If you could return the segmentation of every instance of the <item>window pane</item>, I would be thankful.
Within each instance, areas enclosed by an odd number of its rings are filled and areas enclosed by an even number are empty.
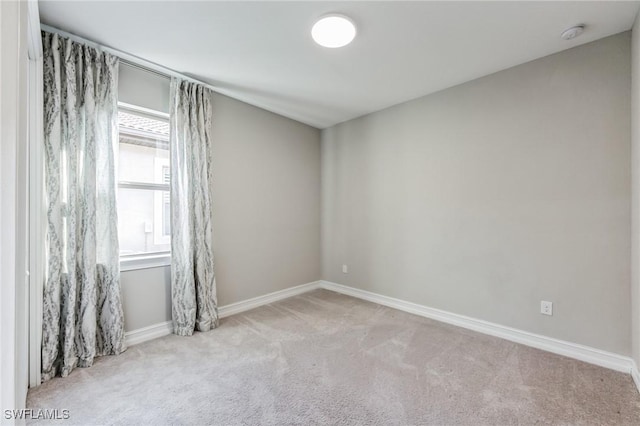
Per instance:
[[[163,165],[168,169],[169,165],[169,151],[167,150],[147,147],[120,142],[119,149],[119,181],[129,182],[148,183],[162,184],[170,182],[163,175]]]
[[[170,209],[169,198],[165,197],[166,191],[141,189],[119,188],[118,193],[118,229],[120,244],[120,255],[128,255],[170,251]]]
[[[127,182],[150,183],[160,184],[169,183],[169,165],[168,122],[160,118],[152,118],[146,115],[139,115],[121,110],[118,115],[120,140],[119,169],[119,180]]]

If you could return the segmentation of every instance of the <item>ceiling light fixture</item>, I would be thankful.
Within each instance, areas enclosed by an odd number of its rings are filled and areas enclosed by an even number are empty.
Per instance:
[[[315,42],[322,46],[330,48],[337,48],[345,46],[350,43],[355,37],[356,33],[356,29],[355,25],[351,19],[343,15],[332,14],[321,17],[312,27],[311,34]]]
[[[561,38],[565,40],[569,40],[573,39],[577,37],[584,32],[585,25],[577,25],[567,29],[561,34]]]

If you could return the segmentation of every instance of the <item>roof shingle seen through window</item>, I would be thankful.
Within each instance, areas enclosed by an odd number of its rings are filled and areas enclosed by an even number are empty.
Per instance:
[[[118,111],[119,126],[123,128],[146,132],[166,137],[169,137],[169,122],[152,119],[137,115],[132,114],[122,111]]]

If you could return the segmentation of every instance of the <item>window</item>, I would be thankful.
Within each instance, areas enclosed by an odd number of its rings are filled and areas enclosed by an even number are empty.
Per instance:
[[[121,265],[121,270],[136,269],[169,264],[170,248],[170,186],[169,133],[168,115],[125,104],[120,104],[118,115],[119,129],[118,202],[118,225]]]

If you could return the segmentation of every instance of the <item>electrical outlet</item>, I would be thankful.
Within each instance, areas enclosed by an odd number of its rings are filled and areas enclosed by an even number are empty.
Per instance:
[[[348,273],[348,266],[345,264],[343,264],[342,267],[342,272],[346,274]]]
[[[548,315],[553,315],[553,306],[552,302],[546,301],[541,301],[541,314]]]

